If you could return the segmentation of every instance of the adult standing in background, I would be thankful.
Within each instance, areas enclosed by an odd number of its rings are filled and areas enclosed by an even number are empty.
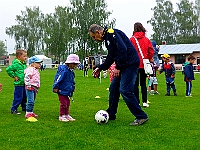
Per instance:
[[[100,51],[99,51],[97,55],[95,56],[94,57],[94,69],[93,67],[94,70],[100,65],[103,63],[104,59]],[[100,74],[99,73],[98,78],[100,78]]]
[[[117,29],[110,29],[106,27],[104,28],[96,24],[92,24],[89,29],[89,33],[93,40],[100,42],[101,42],[105,41],[105,45],[108,50],[108,54],[104,63],[99,66],[93,71],[93,75],[97,78],[101,70],[107,70],[114,62],[116,63],[116,67],[114,71],[113,76],[114,77],[110,85],[109,92],[110,90],[109,101],[109,109],[108,107],[107,111],[109,114],[109,120],[115,120],[117,111],[120,94],[120,92],[122,96],[128,107],[131,112],[136,118],[130,125],[140,125],[144,123],[149,120],[148,119],[147,114],[142,110],[134,94],[134,85],[139,65],[139,61],[140,61],[136,50],[132,44],[131,43],[128,37],[121,31]]]
[[[155,64],[156,62],[157,67],[161,66],[160,65],[158,55],[159,49],[159,45],[157,48],[156,42],[153,40],[151,40],[152,45],[154,50],[154,54],[153,57]]]
[[[144,56],[144,59],[152,59],[152,58],[154,54],[154,50],[152,46],[151,41],[145,36],[146,30],[141,23],[137,22],[134,24],[134,28],[133,35],[130,39],[132,43],[135,47],[138,53],[140,59],[140,63],[138,72],[136,80],[134,89],[134,93],[138,101],[140,102],[139,99],[139,80],[140,82],[142,97],[143,107],[149,107],[149,105],[147,102],[147,94],[146,79],[147,75],[145,74],[143,61],[137,44],[135,38],[138,40],[139,44],[139,45]]]

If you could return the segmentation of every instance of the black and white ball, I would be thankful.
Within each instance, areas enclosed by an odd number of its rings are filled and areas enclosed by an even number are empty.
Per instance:
[[[109,113],[108,115],[107,111],[103,110],[99,110],[95,115],[95,119],[98,124],[106,124],[108,122],[109,118]]]

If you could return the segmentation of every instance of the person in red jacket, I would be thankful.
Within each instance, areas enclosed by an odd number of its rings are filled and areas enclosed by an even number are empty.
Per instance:
[[[142,97],[143,107],[149,107],[149,105],[147,102],[147,94],[146,79],[147,75],[145,74],[143,60],[142,62],[142,57],[141,55],[137,44],[135,38],[138,40],[139,44],[139,45],[144,56],[144,59],[149,59],[149,60],[153,58],[154,52],[154,50],[151,41],[145,36],[146,30],[141,23],[137,22],[134,24],[134,28],[133,35],[130,39],[130,40],[136,49],[138,53],[140,59],[140,63],[138,73],[135,84],[134,89],[134,93],[136,97],[140,104],[139,97],[139,80],[140,82]]]

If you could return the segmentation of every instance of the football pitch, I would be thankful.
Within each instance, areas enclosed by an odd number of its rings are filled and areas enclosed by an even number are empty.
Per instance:
[[[196,80],[193,80],[192,97],[185,97],[185,83],[181,72],[176,73],[175,83],[178,96],[164,96],[166,92],[166,87],[164,73],[158,76],[158,91],[161,95],[148,95],[148,99],[151,103],[149,108],[142,108],[148,115],[149,121],[141,126],[129,126],[129,123],[134,121],[135,117],[131,114],[121,96],[120,99],[116,121],[110,121],[106,124],[100,125],[96,123],[94,118],[95,114],[98,110],[105,110],[108,106],[108,88],[110,83],[109,76],[100,80],[93,78],[91,69],[89,72],[89,77],[83,77],[83,71],[79,70],[75,70],[76,90],[73,97],[74,102],[71,102],[70,111],[71,116],[77,120],[74,122],[61,122],[58,120],[59,112],[59,103],[57,95],[52,92],[52,85],[56,69],[50,69],[40,72],[41,78],[41,87],[37,96],[35,104],[34,111],[39,117],[37,122],[30,122],[26,121],[23,111],[21,115],[14,115],[10,114],[10,108],[12,103],[14,86],[13,85],[13,79],[6,74],[4,67],[0,73],[0,81],[3,85],[3,89],[0,93],[0,150],[65,150],[128,150],[172,150],[176,149],[195,150],[199,149],[200,145],[199,134],[200,136],[200,118],[199,101],[200,92],[199,88],[200,74],[195,74]],[[17,110],[21,112],[21,107]],[[172,90],[170,95],[173,95]],[[99,96],[99,98],[94,97]]]

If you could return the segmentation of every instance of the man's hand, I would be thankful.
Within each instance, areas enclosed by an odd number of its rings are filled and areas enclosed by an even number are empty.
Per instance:
[[[100,69],[97,67],[92,73],[92,75],[96,78],[98,78],[99,72],[100,74]]]
[[[120,71],[120,70],[115,69],[113,73],[113,77],[119,77]]]

